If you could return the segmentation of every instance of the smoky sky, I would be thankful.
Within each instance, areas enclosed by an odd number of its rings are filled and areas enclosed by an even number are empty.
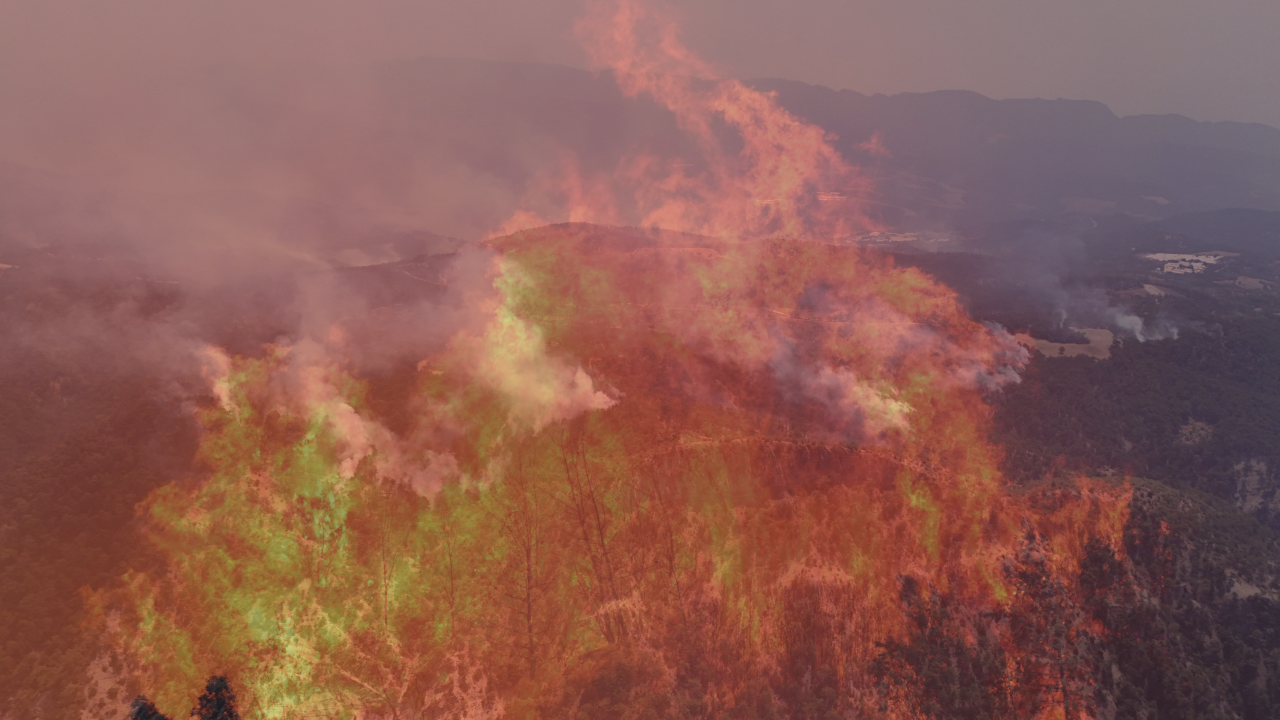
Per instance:
[[[896,0],[892,2],[857,0],[685,0],[673,4],[689,46],[730,76],[782,77],[874,94],[968,88],[994,97],[1061,97],[1104,101],[1120,114],[1179,113],[1200,120],[1236,120],[1280,124],[1280,48],[1273,36],[1280,23],[1280,5],[1272,0],[1078,0],[1069,3],[1040,0]],[[12,103],[50,103],[63,94],[124,93],[135,80],[219,61],[248,66],[303,62],[338,63],[409,58],[427,55],[585,65],[584,55],[573,39],[573,20],[582,13],[584,0],[473,0],[467,3],[413,0],[5,0],[0,28],[0,88]]]

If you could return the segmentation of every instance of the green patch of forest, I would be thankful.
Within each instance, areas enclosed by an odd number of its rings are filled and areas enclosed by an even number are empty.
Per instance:
[[[1007,472],[1023,482],[1062,472],[1147,477],[1180,487],[1197,488],[1231,501],[1248,492],[1270,493],[1265,484],[1280,462],[1280,322],[1270,317],[1238,316],[1209,329],[1182,333],[1177,340],[1138,342],[1131,338],[1115,345],[1108,360],[1083,357],[1034,357],[1020,384],[1006,389],[996,401],[996,439],[1006,450]],[[1260,475],[1253,490],[1247,487],[1251,474]],[[1258,511],[1270,514],[1264,502]]]

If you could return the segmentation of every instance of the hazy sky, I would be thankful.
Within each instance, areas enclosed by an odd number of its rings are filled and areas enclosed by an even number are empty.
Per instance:
[[[998,97],[1064,97],[1102,100],[1120,114],[1177,112],[1199,119],[1261,121],[1280,126],[1280,2],[1273,0],[966,0],[686,0],[675,4],[684,21],[686,43],[731,75],[777,76],[869,92],[895,92],[963,88]],[[59,0],[0,0],[0,79],[9,83],[111,87],[124,75],[230,59],[241,63],[360,60],[440,55],[584,64],[571,30],[582,0]]]

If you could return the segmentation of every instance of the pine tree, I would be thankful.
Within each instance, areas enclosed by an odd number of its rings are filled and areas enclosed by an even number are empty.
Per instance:
[[[239,720],[239,716],[235,708],[235,696],[225,676],[214,676],[209,679],[204,692],[197,700],[197,706],[191,711],[190,715],[201,720]]]
[[[129,720],[170,720],[170,718],[159,711],[154,704],[154,703],[144,696],[140,695],[133,702],[130,709]]]

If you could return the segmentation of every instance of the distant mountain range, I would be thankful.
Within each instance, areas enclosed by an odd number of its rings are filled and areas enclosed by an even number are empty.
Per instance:
[[[342,68],[308,67],[269,77],[230,67],[215,67],[136,96],[128,107],[89,108],[95,121],[82,125],[77,143],[120,145],[122,156],[184,168],[207,175],[198,183],[174,182],[155,203],[172,204],[170,195],[219,194],[219,212],[268,222],[311,246],[364,242],[373,233],[435,232],[463,237],[480,236],[506,219],[539,173],[571,154],[585,171],[611,172],[622,156],[640,150],[670,157],[694,154],[670,113],[645,98],[626,98],[610,76],[560,66],[451,59],[420,59]],[[1149,220],[1224,208],[1280,211],[1280,129],[1258,124],[1196,121],[1177,115],[1118,117],[1101,103],[1069,100],[993,100],[965,90],[874,96],[783,80],[750,80],[755,88],[774,92],[783,107],[833,133],[838,149],[877,181],[874,212],[887,226],[900,231],[974,230],[1014,220],[1122,215]],[[31,238],[68,234],[69,217],[96,213],[124,190],[100,179],[72,178],[0,165],[0,233]],[[290,193],[277,193],[262,177],[281,178]]]
[[[783,80],[753,81],[755,87],[776,92],[780,103],[795,114],[840,136],[837,145],[849,158],[877,169],[887,201],[903,207],[905,220],[917,216],[987,221],[1015,216],[1046,216],[1069,212],[1100,215],[1120,213],[1156,219],[1190,211],[1229,207],[1280,210],[1280,130],[1265,125],[1228,122],[1197,122],[1177,114],[1118,117],[1103,104],[1089,101],[1028,99],[994,100],[972,92],[954,91],[870,96]],[[879,158],[858,147],[877,132],[891,157]]]

